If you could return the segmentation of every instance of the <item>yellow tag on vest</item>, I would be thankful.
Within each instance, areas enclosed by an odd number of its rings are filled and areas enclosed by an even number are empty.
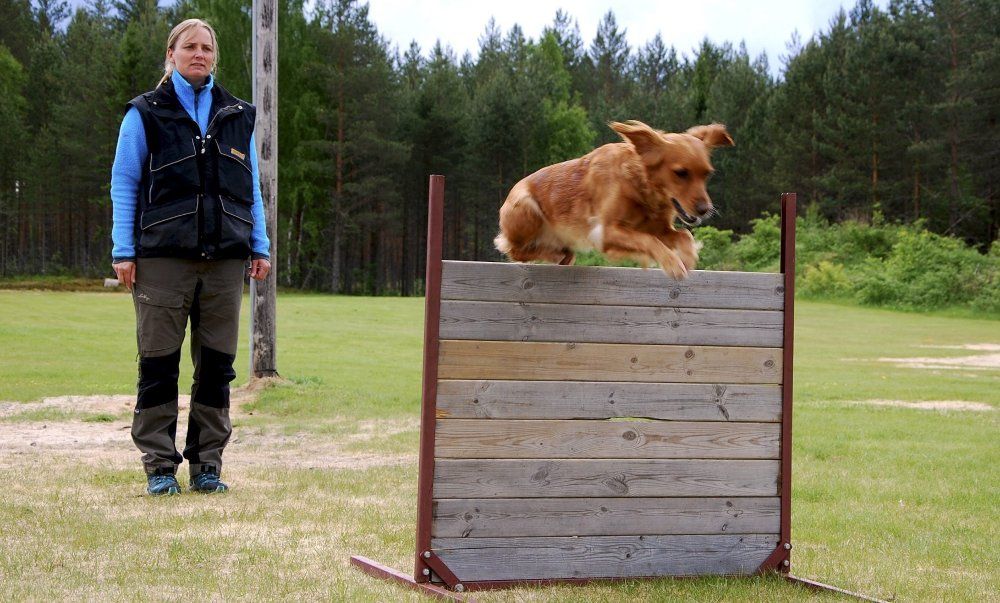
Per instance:
[[[237,157],[241,160],[245,160],[245,154],[239,151],[234,148],[231,148],[230,151],[232,155]]]

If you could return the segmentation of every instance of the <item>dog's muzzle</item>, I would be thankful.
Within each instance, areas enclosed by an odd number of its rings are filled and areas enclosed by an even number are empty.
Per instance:
[[[683,208],[676,198],[671,199],[681,221],[685,224],[691,226],[697,226],[702,222],[702,218],[689,215]]]

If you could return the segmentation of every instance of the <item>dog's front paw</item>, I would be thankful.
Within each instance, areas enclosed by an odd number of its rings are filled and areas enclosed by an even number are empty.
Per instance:
[[[692,270],[696,267],[699,257],[699,252],[703,245],[701,242],[696,241],[691,233],[686,230],[679,230],[676,251],[684,265],[688,270]]]
[[[687,277],[689,273],[685,263],[677,253],[671,252],[662,258],[660,262],[661,267],[664,272],[676,280],[681,280]]]

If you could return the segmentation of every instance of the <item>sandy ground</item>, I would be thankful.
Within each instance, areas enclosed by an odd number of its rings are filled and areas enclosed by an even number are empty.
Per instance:
[[[84,464],[136,465],[139,461],[139,454],[131,441],[131,413],[134,406],[134,395],[114,395],[110,396],[69,396],[51,397],[33,403],[0,402],[0,467],[29,463],[35,455],[58,456],[62,455]],[[335,437],[310,434],[282,435],[268,432],[259,428],[236,428],[226,450],[226,463],[230,468],[262,465],[289,468],[362,468],[383,465],[397,465],[415,462],[416,454],[394,455],[345,451],[343,447],[356,442],[417,429],[415,422],[388,420],[361,422],[352,435]],[[77,419],[42,421],[17,420],[16,415],[39,410],[51,410],[71,413],[106,414],[116,417],[112,422],[90,422]],[[235,422],[246,413],[242,406],[254,398],[255,392],[242,388],[233,391],[231,416]],[[190,397],[181,395],[179,402],[178,449],[182,449]]]
[[[939,349],[964,350],[979,352],[988,352],[961,356],[947,357],[928,357],[878,358],[880,362],[892,363],[898,366],[919,369],[946,370],[1000,370],[1000,344],[985,343],[981,344],[970,344],[958,346],[920,346],[924,348]]]
[[[915,402],[896,400],[873,399],[871,400],[850,401],[851,404],[858,404],[897,407],[925,410],[950,411],[991,412],[996,408],[984,403],[953,400],[939,401],[923,401]]]

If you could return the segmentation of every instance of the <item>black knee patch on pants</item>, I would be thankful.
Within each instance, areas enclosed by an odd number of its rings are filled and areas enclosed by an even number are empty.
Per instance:
[[[230,404],[230,382],[234,380],[236,375],[233,365],[235,358],[235,354],[228,354],[202,346],[200,350],[200,366],[198,372],[198,378],[192,389],[192,402],[215,408],[228,408]]]
[[[155,407],[177,400],[178,392],[179,363],[181,354],[180,348],[167,356],[147,357],[139,358],[139,377],[137,403],[137,410]]]

